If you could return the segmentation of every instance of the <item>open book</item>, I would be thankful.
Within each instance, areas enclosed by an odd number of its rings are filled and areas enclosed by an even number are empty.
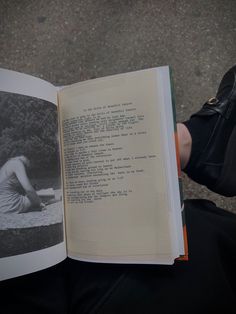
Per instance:
[[[176,258],[186,257],[187,251],[180,192],[178,158],[176,152],[176,129],[169,66],[160,67],[90,80],[58,88],[43,80],[28,75],[2,69],[0,71],[0,235],[0,280],[6,279],[33,272],[53,265],[68,257],[84,261],[114,263],[173,264]],[[33,166],[26,170],[28,178],[45,205],[37,209],[28,207],[22,212],[12,202],[13,197],[27,198],[27,193],[21,185],[14,169],[10,177],[1,173],[11,163],[25,155]],[[6,202],[4,195],[9,194],[8,187],[11,179],[11,193]]]

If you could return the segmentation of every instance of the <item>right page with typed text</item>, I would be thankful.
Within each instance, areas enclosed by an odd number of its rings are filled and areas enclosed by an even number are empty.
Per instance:
[[[84,260],[118,262],[149,262],[166,263],[174,251],[171,239],[170,209],[169,204],[168,186],[165,167],[165,155],[163,143],[165,136],[162,127],[160,108],[163,104],[161,99],[156,69],[135,72],[97,79],[72,85],[64,88],[59,93],[59,101],[63,143],[64,180],[68,255],[73,258]]]

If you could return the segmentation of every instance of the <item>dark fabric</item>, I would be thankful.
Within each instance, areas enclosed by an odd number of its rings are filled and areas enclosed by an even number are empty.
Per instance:
[[[211,202],[202,200],[185,201],[186,211],[186,220],[188,232],[189,252],[189,262],[176,262],[174,266],[120,265],[97,264],[74,261],[69,259],[52,268],[29,275],[5,281],[0,284],[1,313],[100,313],[104,314],[129,313],[189,313],[236,313],[236,215],[230,213],[218,208]]]
[[[7,313],[12,314],[30,313],[33,314],[46,314],[53,313],[62,314],[67,313],[67,297],[65,275],[65,263],[61,263],[48,269],[31,274],[0,282],[0,313],[3,314]]]
[[[203,153],[204,149],[207,145],[211,136],[213,130],[216,124],[218,117],[218,115],[209,116],[194,116],[189,119],[189,120],[182,122],[187,128],[190,134],[191,134],[192,142],[191,154],[190,159],[184,171],[185,172],[191,176],[191,172],[193,167],[195,167],[196,163],[199,159],[200,155]],[[222,150],[221,153],[215,156],[219,159],[218,163],[223,162],[224,153]],[[226,143],[227,145],[227,140]]]

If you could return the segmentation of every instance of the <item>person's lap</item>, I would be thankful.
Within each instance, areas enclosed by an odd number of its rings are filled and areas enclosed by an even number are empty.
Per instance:
[[[236,216],[232,214],[219,209],[212,203],[204,200],[186,201],[186,219],[188,231],[189,249],[189,262],[179,261],[173,266],[160,266],[134,265],[110,266],[108,271],[105,265],[85,264],[85,273],[90,273],[89,280],[80,287],[75,284],[72,288],[71,300],[72,312],[77,313],[159,313],[208,313],[221,309],[229,313],[232,308],[236,309],[236,272],[234,268],[236,260]],[[90,300],[89,295],[99,294],[101,287],[106,287],[99,299],[89,309],[83,301],[85,295]],[[74,267],[76,274],[76,262],[71,261]],[[81,294],[77,293],[81,287]]]
[[[189,261],[178,261],[172,266],[155,265],[151,266],[145,265],[119,265],[88,263],[76,261],[69,259],[52,268],[29,275],[5,281],[0,284],[0,292],[2,303],[2,313],[55,313],[153,313],[157,312],[164,313],[193,313],[197,312],[210,313],[217,309],[229,313],[232,308],[236,309],[236,215],[227,212],[218,208],[211,202],[202,200],[185,201],[189,248]]]

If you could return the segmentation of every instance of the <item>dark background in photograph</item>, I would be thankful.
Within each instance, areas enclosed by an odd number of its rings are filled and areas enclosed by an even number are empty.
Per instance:
[[[37,98],[5,92],[0,92],[0,167],[10,158],[25,154],[29,159],[32,165],[32,169],[29,173],[31,177],[39,177],[47,179],[60,177],[60,163],[59,158],[58,135],[57,107],[53,104]]]
[[[61,189],[60,166],[60,155],[58,143],[58,124],[57,107],[53,104],[44,100],[28,96],[5,92],[0,92],[0,168],[9,158],[21,155],[26,155],[31,162],[32,168],[27,172],[31,182],[36,190],[50,188],[56,190]],[[57,244],[63,241],[63,223],[50,223],[51,215],[60,210],[62,206],[60,202],[48,206],[45,212],[47,216],[46,219],[49,225],[43,225],[25,228],[9,228],[5,230],[0,230],[0,257],[4,257],[26,253],[46,248]],[[40,220],[40,212],[35,212],[34,215]],[[30,212],[24,215],[25,220],[32,213]],[[22,214],[16,214],[19,220]]]

